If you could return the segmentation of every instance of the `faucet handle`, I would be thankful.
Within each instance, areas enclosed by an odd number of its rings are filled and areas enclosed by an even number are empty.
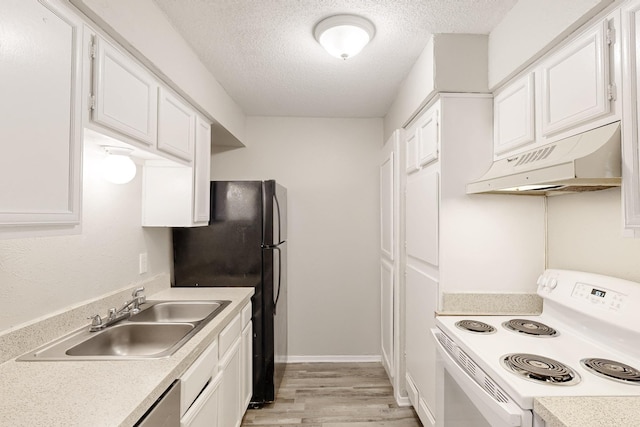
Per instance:
[[[99,314],[86,318],[92,320],[91,325],[91,331],[94,331],[99,329],[103,326],[103,322],[101,317]]]
[[[145,289],[144,287],[140,287],[135,289],[134,289],[132,293],[132,297],[137,299],[140,302],[138,303],[142,303],[146,302],[146,297],[143,293]]]

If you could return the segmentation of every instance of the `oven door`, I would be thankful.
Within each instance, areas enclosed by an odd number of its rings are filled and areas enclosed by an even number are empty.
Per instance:
[[[533,427],[532,411],[520,408],[516,403],[506,397],[503,402],[499,401],[478,384],[456,361],[443,345],[439,338],[444,335],[439,329],[432,329],[437,348],[436,371],[436,427]],[[448,342],[447,346],[455,353],[460,351],[454,343]]]

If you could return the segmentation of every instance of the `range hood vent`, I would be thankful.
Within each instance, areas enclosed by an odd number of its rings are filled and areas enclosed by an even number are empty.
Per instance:
[[[621,186],[621,149],[620,122],[616,122],[525,152],[495,161],[487,172],[482,177],[467,185],[467,193],[494,193],[532,195],[551,195],[599,190]]]

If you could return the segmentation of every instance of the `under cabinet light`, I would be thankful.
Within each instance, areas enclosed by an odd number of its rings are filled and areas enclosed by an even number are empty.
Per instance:
[[[101,147],[106,151],[107,156],[102,163],[102,174],[105,179],[116,184],[122,184],[130,182],[136,176],[136,166],[130,156],[132,149],[122,147],[106,146]]]

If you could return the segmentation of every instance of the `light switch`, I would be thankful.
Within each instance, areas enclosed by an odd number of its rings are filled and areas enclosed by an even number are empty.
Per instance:
[[[147,253],[140,253],[139,256],[139,274],[143,274],[147,272],[148,266],[148,258]]]

